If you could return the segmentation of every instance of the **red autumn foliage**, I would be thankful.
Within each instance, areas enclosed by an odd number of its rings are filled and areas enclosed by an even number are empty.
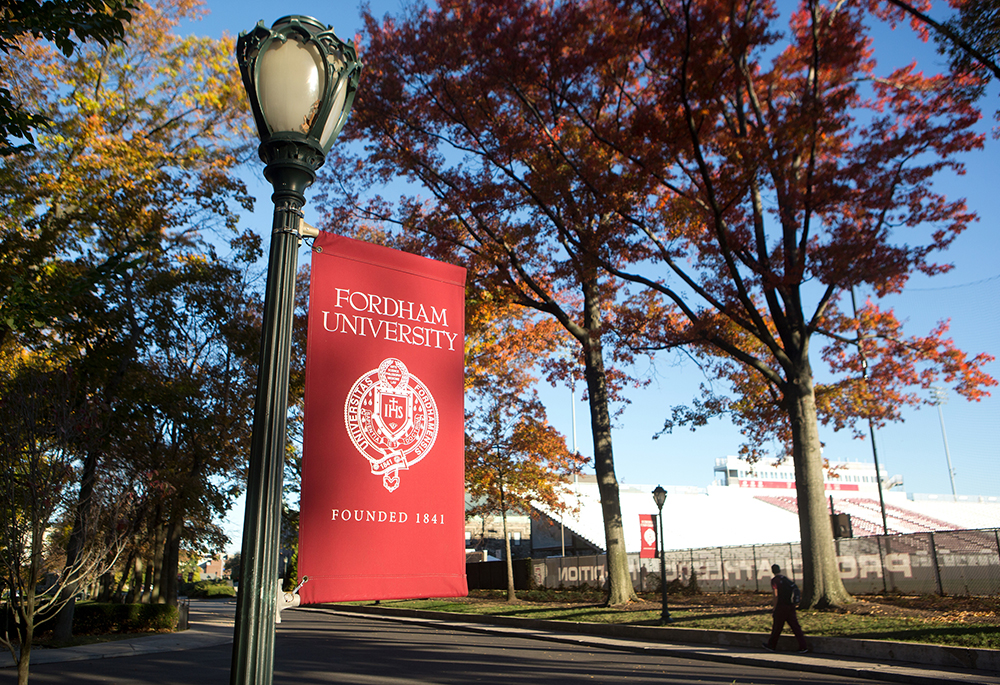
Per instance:
[[[850,601],[839,579],[824,499],[818,425],[846,428],[859,420],[887,421],[898,417],[899,405],[919,400],[913,389],[942,379],[973,400],[995,382],[982,370],[989,357],[957,351],[941,326],[924,337],[905,336],[893,314],[871,303],[855,316],[841,307],[853,287],[879,297],[902,290],[912,273],[939,274],[950,268],[936,257],[975,219],[963,201],[936,192],[933,181],[944,172],[962,173],[961,154],[979,148],[976,74],[923,73],[917,65],[880,69],[867,25],[877,18],[905,16],[895,5],[806,1],[793,10],[775,3],[733,0],[528,2],[517,0],[443,0],[435,10],[412,11],[400,20],[368,21],[365,56],[371,85],[357,102],[355,135],[369,143],[359,172],[374,181],[406,178],[431,198],[361,204],[367,217],[393,221],[429,251],[462,257],[483,281],[554,317],[581,344],[592,408],[607,395],[602,349],[614,342],[617,350],[687,347],[732,388],[728,397],[707,395],[675,415],[674,422],[700,423],[723,411],[744,428],[751,456],[772,435],[784,440],[795,465],[804,558],[805,605],[822,608]],[[596,469],[613,475],[607,415],[593,414]],[[812,368],[813,346],[818,345],[836,380],[817,385]],[[872,373],[860,383],[861,349]]]

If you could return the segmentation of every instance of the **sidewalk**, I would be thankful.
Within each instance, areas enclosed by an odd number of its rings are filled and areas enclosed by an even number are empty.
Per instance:
[[[587,624],[420,611],[374,606],[309,606],[285,611],[310,611],[334,614],[362,615],[372,619],[437,626],[445,628],[656,655],[851,677],[863,680],[924,684],[945,683],[1000,685],[1000,670],[989,666],[1000,654],[997,650],[973,650],[881,641],[828,638],[809,638],[814,652],[802,655],[790,651],[768,652],[759,647],[766,634],[601,624]],[[37,649],[32,651],[32,664],[40,664],[123,657],[162,652],[177,652],[233,642],[233,605],[191,603],[191,629],[178,633],[143,636],[112,642],[59,649]],[[975,661],[967,667],[914,662],[941,660]],[[14,664],[9,652],[0,656],[0,668],[13,668]],[[789,651],[794,642],[790,639],[778,647]]]
[[[235,608],[235,602],[192,602],[188,620],[195,627],[181,632],[143,635],[115,641],[55,649],[33,648],[30,659],[32,665],[134,656],[144,654],[182,651],[232,642]],[[15,668],[15,662],[9,651],[3,650],[0,654],[0,668]]]

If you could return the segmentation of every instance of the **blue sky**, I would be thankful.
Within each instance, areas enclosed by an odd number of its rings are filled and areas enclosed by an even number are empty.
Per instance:
[[[965,177],[942,177],[936,186],[950,197],[965,197],[981,220],[957,240],[943,259],[956,265],[950,273],[933,278],[914,277],[906,293],[888,300],[912,334],[926,334],[939,320],[951,319],[951,334],[960,348],[972,353],[1000,354],[1000,263],[997,259],[1000,206],[996,185],[1000,170],[1000,142],[988,137],[985,149],[967,156]],[[613,441],[618,479],[625,483],[704,486],[710,484],[715,458],[737,453],[741,435],[729,424],[717,421],[693,433],[685,429],[653,440],[671,406],[690,402],[703,379],[695,366],[680,359],[662,359],[654,367],[638,369],[653,380],[647,387],[629,393],[631,402],[617,418]],[[1000,477],[997,473],[1000,444],[1000,393],[997,389],[991,398],[972,404],[952,393],[942,409],[958,494],[1000,496]],[[891,475],[902,474],[907,493],[950,493],[941,423],[935,407],[904,411],[905,422],[880,430],[876,439],[880,463]],[[281,16],[292,13],[309,15],[333,26],[339,37],[350,40],[361,27],[357,3],[301,0],[285,10],[259,0],[208,0],[206,18],[181,27],[181,32],[219,37],[251,29],[261,19],[268,25]],[[907,26],[892,31],[880,26],[875,33],[876,56],[880,62],[903,63],[915,58],[937,60],[933,47],[916,40]],[[851,439],[849,435],[822,431],[826,455],[831,461],[872,461],[871,442]],[[265,235],[270,224],[270,190],[257,169],[248,169],[246,177],[258,197],[257,210],[242,221]],[[571,439],[572,430],[570,389],[544,389],[543,394],[553,423]],[[576,433],[580,452],[592,456],[587,407],[576,392]],[[370,3],[374,14],[398,13],[404,4],[399,0],[382,0]],[[980,129],[989,132],[993,107],[1000,107],[995,86],[983,104],[987,114]],[[1000,378],[1000,362],[989,365],[989,373]],[[234,535],[234,549],[239,547],[239,537]]]

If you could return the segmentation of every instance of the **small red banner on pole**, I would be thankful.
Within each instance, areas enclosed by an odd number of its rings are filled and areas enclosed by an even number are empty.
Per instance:
[[[641,538],[640,558],[656,558],[656,550],[657,552],[656,539],[657,535],[654,523],[655,515],[640,514],[639,519]]]
[[[464,268],[322,232],[315,241],[311,274],[306,373],[303,458],[300,509],[299,574],[310,578],[300,591],[303,604],[341,601],[460,596],[467,594],[464,548]]]

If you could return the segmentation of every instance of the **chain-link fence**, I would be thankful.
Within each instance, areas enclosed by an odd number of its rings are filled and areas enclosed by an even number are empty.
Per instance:
[[[987,595],[1000,593],[1000,533],[997,528],[838,539],[836,543],[840,574],[848,591],[855,594],[888,592],[931,593],[946,595]],[[686,586],[695,572],[699,590],[713,592],[744,591],[770,591],[771,565],[777,563],[786,575],[798,580],[802,575],[800,543],[670,550],[665,555],[665,579],[669,583],[677,579]],[[534,580],[536,585],[550,588],[605,585],[606,558],[602,556],[560,557],[534,561]],[[638,592],[659,589],[660,559],[639,559],[639,554],[631,554],[629,561],[633,584]]]

